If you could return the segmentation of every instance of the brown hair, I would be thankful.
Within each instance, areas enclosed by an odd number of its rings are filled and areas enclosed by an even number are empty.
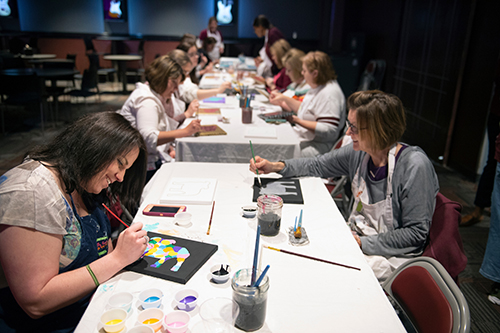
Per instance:
[[[330,57],[326,53],[319,51],[310,51],[302,60],[306,66],[310,73],[311,72],[317,69],[318,73],[316,78],[315,83],[319,85],[323,85],[327,83],[331,80],[337,80],[337,75],[333,67]]]
[[[347,105],[349,110],[356,110],[356,120],[359,131],[360,138],[365,139],[372,143],[370,148],[380,150],[386,149],[398,141],[404,133],[406,126],[405,112],[402,102],[397,96],[377,90],[361,91],[353,93],[347,100]]]
[[[206,51],[208,46],[217,43],[217,40],[215,38],[211,37],[208,37],[204,39],[202,43],[202,49]]]
[[[177,49],[170,51],[168,54],[169,57],[176,62],[182,67],[184,67],[187,63],[192,64],[191,60],[190,59],[185,51],[178,49]]]
[[[161,95],[167,88],[169,79],[176,79],[181,77],[182,82],[185,78],[184,73],[180,65],[169,56],[165,55],[155,59],[151,64],[147,67],[145,72],[146,78],[152,90]]]
[[[305,53],[304,52],[300,50],[295,48],[291,48],[281,59],[283,66],[290,65],[292,71],[294,76],[297,77],[303,77],[302,73],[302,59],[305,55]]]
[[[282,58],[291,48],[290,44],[284,39],[279,39],[269,47],[271,52],[276,54],[277,62],[276,64],[279,70],[285,66],[282,62]]]

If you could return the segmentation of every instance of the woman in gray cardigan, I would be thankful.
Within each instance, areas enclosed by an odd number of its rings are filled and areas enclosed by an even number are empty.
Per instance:
[[[250,170],[255,172],[258,167],[259,173],[277,172],[285,177],[300,176],[313,176],[325,178],[347,175],[351,178],[354,203],[348,222],[353,231],[353,235],[379,280],[383,281],[403,262],[413,256],[420,255],[425,247],[435,206],[435,197],[439,190],[438,179],[432,164],[421,148],[398,142],[405,130],[406,125],[403,104],[397,96],[374,90],[353,93],[347,101],[349,112],[347,123],[349,127],[347,133],[352,139],[352,143],[344,147],[314,158],[303,158],[276,162],[272,162],[257,156],[256,163],[250,160]]]

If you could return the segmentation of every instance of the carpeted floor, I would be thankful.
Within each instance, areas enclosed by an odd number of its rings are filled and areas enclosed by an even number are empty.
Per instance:
[[[108,84],[100,85],[101,95],[100,100],[90,97],[85,104],[81,99],[80,102],[60,99],[57,122],[52,121],[47,123],[43,135],[39,126],[39,110],[25,110],[21,108],[6,108],[1,106],[5,112],[6,128],[6,135],[0,136],[0,175],[20,162],[24,154],[29,148],[47,141],[56,136],[64,127],[67,123],[88,112],[110,111],[120,109],[128,96],[114,92],[121,88],[114,85]],[[469,304],[471,316],[471,333],[500,333],[500,306],[493,305],[487,299],[487,295],[491,282],[480,275],[479,270],[487,241],[489,226],[489,211],[487,211],[482,222],[470,227],[460,229],[465,251],[468,259],[467,268],[459,275],[459,285]],[[474,198],[477,184],[469,180],[452,170],[436,164],[435,167],[440,181],[441,193],[451,199],[460,203],[463,207],[463,215],[472,211]],[[129,84],[128,89],[132,90],[134,86]]]

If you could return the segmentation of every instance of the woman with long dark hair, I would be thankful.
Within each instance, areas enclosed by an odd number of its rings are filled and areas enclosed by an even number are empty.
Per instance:
[[[118,197],[123,205],[131,210],[137,206],[142,192],[146,170],[146,148],[142,136],[120,114],[106,112],[88,115],[78,120],[59,135],[50,144],[31,150],[22,164],[10,170],[0,177],[0,332],[70,332],[74,330],[85,310],[96,287],[139,258],[145,250],[148,239],[141,223],[135,223],[120,234],[115,248],[110,240],[110,225],[101,205],[111,197]]]

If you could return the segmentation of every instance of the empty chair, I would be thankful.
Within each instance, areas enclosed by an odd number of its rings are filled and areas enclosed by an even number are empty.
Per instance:
[[[423,256],[411,259],[403,264],[384,282],[383,287],[386,293],[402,308],[416,330],[421,333],[433,332],[448,333],[470,332],[470,317],[469,308],[466,300],[459,288],[441,264],[433,258]]]
[[[105,77],[105,81],[109,81],[110,76],[113,76],[113,81],[117,81],[114,78],[117,72],[115,68],[101,68],[99,59],[99,55],[96,53],[92,53],[88,55],[90,65],[89,66],[89,70],[94,70],[94,66],[97,73],[97,80],[99,83],[99,76],[103,76]]]
[[[385,60],[370,60],[367,65],[361,77],[359,86],[357,91],[364,91],[369,90],[380,89],[385,72],[386,64]]]
[[[64,94],[74,97],[78,98],[79,97],[83,97],[86,105],[88,97],[97,95],[99,98],[99,91],[97,83],[97,71],[85,70],[82,77],[81,88],[73,90]],[[100,102],[100,97],[99,100]]]

